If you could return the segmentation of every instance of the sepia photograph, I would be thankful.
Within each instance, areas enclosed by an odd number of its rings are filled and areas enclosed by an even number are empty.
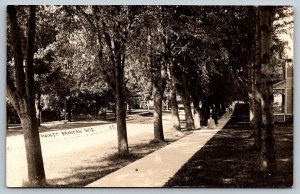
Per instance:
[[[294,42],[294,7],[289,5],[283,6],[251,5],[245,6],[205,5],[7,5],[6,10],[6,64],[6,144],[5,153],[6,187],[13,188],[180,188],[292,188],[294,183],[294,154],[293,110]]]

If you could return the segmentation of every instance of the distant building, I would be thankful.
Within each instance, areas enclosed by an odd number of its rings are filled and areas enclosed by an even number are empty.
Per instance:
[[[274,116],[275,122],[283,122],[294,119],[293,118],[293,60],[288,58],[285,62],[284,69],[283,74],[284,72],[284,79],[281,81],[273,85],[274,95]]]
[[[281,72],[282,76],[280,81],[273,85],[274,93],[274,116],[275,122],[282,122],[294,119],[293,118],[293,66],[294,46],[293,42],[294,36],[294,31],[293,14],[290,14],[290,16],[276,22],[283,24],[285,23],[288,25],[284,25],[283,29],[277,29],[280,31],[275,32],[278,38],[282,41],[284,48],[283,53],[278,57],[283,60]],[[292,13],[294,9],[290,8],[292,9],[287,10],[288,13]]]

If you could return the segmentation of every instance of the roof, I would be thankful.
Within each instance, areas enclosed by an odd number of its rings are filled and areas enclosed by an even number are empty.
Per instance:
[[[273,89],[285,89],[285,84],[286,80],[283,80],[274,84],[273,85]]]

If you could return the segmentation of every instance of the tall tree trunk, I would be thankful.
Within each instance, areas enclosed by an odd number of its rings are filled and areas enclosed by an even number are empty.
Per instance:
[[[274,130],[273,107],[273,87],[272,78],[273,70],[272,66],[270,62],[271,55],[272,39],[272,26],[274,14],[273,7],[264,7],[259,7],[260,18],[261,36],[261,56],[262,74],[261,79],[262,77],[262,97],[261,101],[262,109],[262,138],[261,161],[261,169],[264,171],[271,172],[275,170],[276,168],[275,139],[274,136]]]
[[[72,122],[72,113],[71,108],[68,108],[67,111],[67,116],[68,122]]]
[[[193,97],[194,113],[194,123],[195,129],[200,129],[201,127],[201,113],[199,105],[200,100],[196,97]]]
[[[25,110],[24,109],[25,112],[20,114],[20,118],[22,126],[24,132],[24,136],[26,152],[27,161],[28,175],[28,186],[44,186],[46,182],[42,153],[40,140],[37,123],[35,110],[34,106],[28,106],[27,101],[26,103],[25,100],[20,102],[21,106],[23,106]]]
[[[36,117],[35,106],[34,81],[33,61],[34,51],[35,28],[36,24],[35,25],[36,9],[34,5],[29,7],[30,10],[29,15],[27,36],[26,53],[25,67],[26,87],[26,97],[24,101],[19,103],[23,104],[25,110],[24,114],[20,114],[20,116],[24,132],[24,137],[26,150],[28,171],[29,186],[40,186],[45,184],[46,180],[43,161],[40,139],[38,129]]]
[[[28,186],[43,186],[46,182],[41,146],[37,123],[36,117],[35,106],[34,80],[33,63],[34,46],[35,28],[35,17],[36,13],[35,6],[30,6],[28,24],[25,65],[25,69],[23,66],[23,58],[20,30],[17,20],[17,10],[15,6],[10,5],[7,7],[8,19],[8,23],[10,27],[10,41],[12,45],[13,55],[14,61],[16,86],[8,73],[7,82],[7,94],[18,114],[23,128],[27,161],[28,177]]]
[[[256,53],[256,33],[258,20],[257,20],[255,8],[249,10],[249,15],[255,20],[251,20],[250,26],[251,26],[247,43],[246,45],[243,45],[248,48],[247,57],[248,77],[248,90],[249,104],[249,108],[250,128],[254,129],[254,123],[255,117],[254,113],[255,89],[255,71]],[[255,134],[253,129],[252,138],[254,135]]]
[[[178,105],[176,97],[176,90],[175,86],[172,86],[171,93],[171,107],[172,117],[172,121],[173,129],[179,131],[181,131],[180,120],[179,116]]]
[[[164,65],[162,63],[161,58],[160,56],[151,57],[152,80],[153,86],[154,109],[154,139],[158,141],[164,141],[163,127],[162,118],[162,104],[165,80],[166,73],[166,69]]]
[[[153,89],[154,107],[154,139],[158,141],[164,141],[163,127],[162,118],[162,97],[163,97],[161,92],[159,86],[156,85],[158,84],[153,84]]]
[[[177,131],[181,131],[180,121],[178,109],[178,105],[176,95],[177,97],[176,90],[175,80],[173,66],[174,65],[170,64],[170,82],[171,88],[170,95],[171,107],[172,117],[172,121],[173,129]]]
[[[154,109],[154,140],[159,141],[164,141],[163,125],[162,120],[162,103],[164,91],[165,90],[167,73],[166,64],[168,60],[164,57],[165,50],[166,44],[165,40],[163,39],[161,35],[158,35],[159,42],[162,43],[161,48],[162,46],[161,54],[155,54],[154,55],[153,50],[157,45],[152,44],[153,39],[152,38],[151,30],[148,26],[147,31],[147,45],[149,49],[149,56],[150,68],[151,76],[153,87]],[[162,27],[159,25],[158,29],[162,32]]]
[[[255,46],[255,57],[254,74],[254,78],[253,83],[254,81],[253,92],[253,123],[252,121],[254,132],[254,148],[260,151],[262,142],[261,137],[261,126],[262,122],[261,107],[261,36],[260,19],[258,11],[257,10],[256,19],[256,25]]]
[[[115,100],[116,102],[116,117],[118,136],[118,151],[119,155],[123,156],[129,154],[128,143],[127,135],[126,120],[126,110],[124,104],[125,104],[123,94],[122,88],[118,87],[118,91],[117,89],[116,94]],[[120,85],[118,84],[117,84],[115,85]]]
[[[189,90],[187,80],[187,79],[183,74],[182,79],[183,77],[184,87],[184,92],[182,96],[182,100],[183,100],[185,114],[186,124],[186,129],[189,130],[193,130],[195,129],[194,120],[192,115],[191,106],[191,99]]]
[[[186,100],[186,98],[182,98],[184,105],[185,116],[186,122],[186,129],[189,130],[193,130],[195,129],[193,116],[192,115],[191,106],[191,102],[189,96]]]
[[[116,112],[116,117],[118,136],[118,151],[119,155],[124,156],[129,154],[128,143],[127,135],[126,118],[126,101],[125,97],[124,76],[124,72],[122,64],[122,49],[126,48],[122,48],[121,44],[119,41],[115,41],[115,49],[116,53],[115,60],[116,63],[114,68],[115,78],[115,86],[116,86],[115,90]]]
[[[66,114],[68,122],[71,122],[72,120],[72,105],[70,101],[68,100],[66,100],[66,113],[68,114]]]
[[[209,112],[209,105],[207,101],[205,99],[202,103],[200,118],[201,118],[201,124],[202,126],[206,126],[206,127],[208,126]]]
[[[249,81],[248,88],[249,107],[249,115],[250,123],[250,127],[253,128],[254,118],[254,86],[255,88],[254,83],[254,78],[253,73],[254,75],[253,68],[250,66],[248,66],[248,77]]]

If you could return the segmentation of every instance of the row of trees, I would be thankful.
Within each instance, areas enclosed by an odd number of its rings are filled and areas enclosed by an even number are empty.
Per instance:
[[[162,102],[165,97],[170,100],[174,130],[181,130],[178,112],[177,98],[179,95],[184,105],[187,131],[206,124],[210,106],[215,106],[223,110],[227,103],[240,99],[247,100],[249,92],[251,106],[254,114],[253,123],[257,146],[262,152],[262,165],[266,171],[274,168],[274,147],[272,111],[272,67],[277,64],[270,64],[272,43],[272,24],[276,14],[282,17],[288,8],[282,7],[250,7],[174,6],[8,6],[8,37],[7,96],[17,112],[23,126],[28,166],[28,178],[31,185],[43,185],[46,181],[38,131],[37,112],[35,106],[41,109],[41,96],[47,97],[48,105],[52,103],[71,111],[79,99],[88,100],[87,96],[95,96],[96,109],[107,104],[109,96],[114,95],[118,136],[118,153],[122,156],[129,154],[126,125],[126,105],[132,98],[147,99],[152,95],[154,102],[154,140],[164,141],[162,117]],[[191,102],[194,108],[192,115]]]

